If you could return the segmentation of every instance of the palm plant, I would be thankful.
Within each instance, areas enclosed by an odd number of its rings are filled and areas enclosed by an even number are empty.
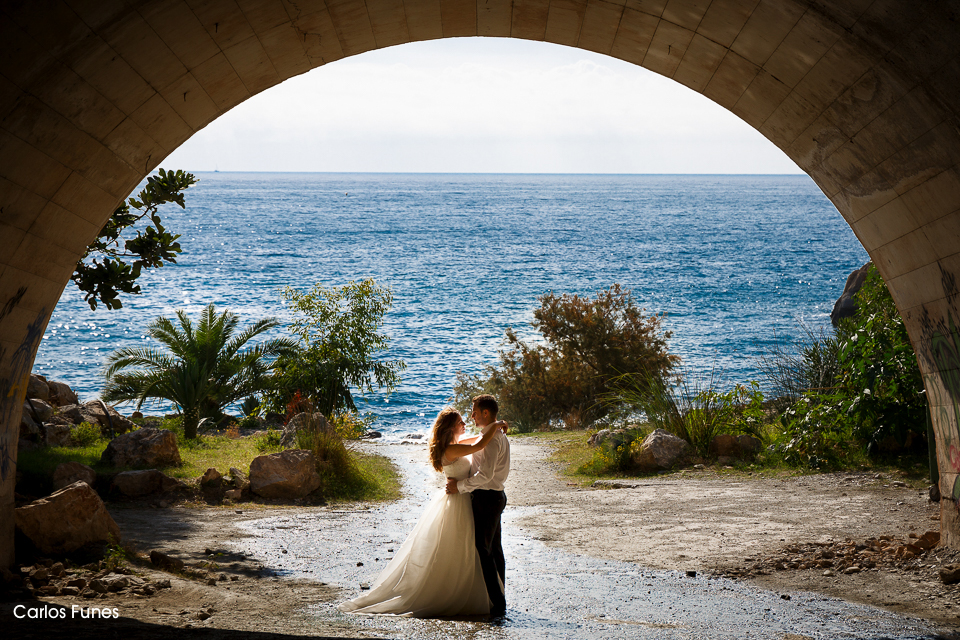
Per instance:
[[[237,334],[239,317],[227,309],[218,315],[212,302],[202,312],[199,324],[195,327],[184,311],[177,310],[178,327],[171,318],[159,317],[146,329],[149,335],[165,346],[166,350],[143,347],[118,349],[108,357],[103,374],[106,381],[102,396],[107,402],[136,401],[138,411],[148,399],[171,401],[182,413],[185,438],[196,438],[201,418],[219,418],[226,406],[263,390],[269,383],[268,375],[275,357],[294,352],[297,343],[289,338],[272,339],[247,349],[243,348],[250,340],[280,324],[275,318],[262,319]]]

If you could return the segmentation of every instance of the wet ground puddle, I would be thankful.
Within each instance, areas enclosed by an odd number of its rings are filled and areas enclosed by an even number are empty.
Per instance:
[[[883,610],[810,593],[778,594],[722,578],[688,577],[681,573],[648,569],[632,563],[607,561],[556,550],[524,535],[510,524],[526,512],[509,505],[504,516],[504,545],[507,562],[507,618],[495,624],[468,620],[421,620],[382,616],[350,616],[340,613],[332,602],[308,605],[305,612],[322,622],[349,622],[372,636],[414,638],[542,638],[739,639],[748,638],[781,640],[788,634],[827,639],[872,639],[959,638],[922,620],[903,617]],[[250,521],[242,526],[252,536],[234,543],[237,549],[255,557],[274,575],[316,580],[343,588],[343,599],[352,598],[384,568],[413,526],[431,494],[440,488],[440,478],[427,466],[425,446],[378,446],[377,452],[391,457],[405,473],[404,499],[390,505],[359,510],[319,508],[312,512]]]

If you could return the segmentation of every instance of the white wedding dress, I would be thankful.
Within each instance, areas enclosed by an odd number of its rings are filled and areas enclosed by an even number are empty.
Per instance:
[[[475,544],[475,530],[470,494],[448,495],[443,490],[432,498],[416,525],[395,556],[377,578],[369,592],[337,607],[347,613],[390,614],[413,617],[450,617],[489,614],[490,605]],[[467,455],[442,468],[446,477],[460,480],[469,476],[471,461]]]

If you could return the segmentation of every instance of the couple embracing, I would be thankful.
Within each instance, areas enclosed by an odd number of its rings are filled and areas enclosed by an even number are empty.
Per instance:
[[[465,438],[465,422],[458,412],[449,408],[442,410],[433,425],[429,450],[432,466],[446,475],[446,490],[433,497],[417,524],[396,555],[378,577],[369,592],[339,606],[344,612],[390,614],[414,617],[452,617],[478,615],[503,616],[506,609],[504,585],[505,563],[501,542],[500,519],[506,504],[504,489],[510,466],[510,446],[505,434],[508,424],[497,420],[498,404],[493,396],[481,395],[474,399],[471,417],[481,430],[481,436]]]

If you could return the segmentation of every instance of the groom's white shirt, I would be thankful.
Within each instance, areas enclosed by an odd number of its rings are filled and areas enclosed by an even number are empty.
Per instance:
[[[472,455],[471,476],[457,482],[458,491],[462,493],[469,493],[478,489],[503,491],[510,468],[510,446],[507,438],[499,428],[496,433],[484,449],[476,452]]]

